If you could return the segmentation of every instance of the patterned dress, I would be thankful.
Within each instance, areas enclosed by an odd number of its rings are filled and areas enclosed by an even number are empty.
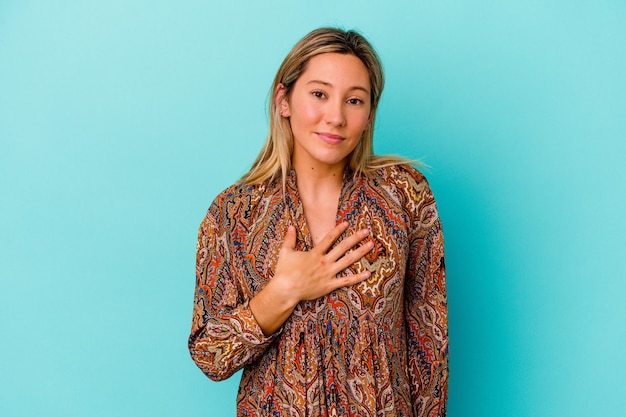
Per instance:
[[[265,337],[249,309],[249,301],[271,279],[288,225],[297,227],[297,250],[307,251],[313,246],[296,185],[295,172],[290,172],[284,192],[281,181],[257,185],[233,185],[216,197],[199,229],[196,270],[197,278],[189,348],[192,358],[203,372],[213,380],[224,380],[243,367],[237,399],[237,416],[328,417],[332,416],[397,417],[445,416],[448,375],[447,307],[442,229],[431,190],[423,175],[412,167],[399,165],[357,176],[345,171],[336,222],[348,221],[350,226],[341,238],[367,226],[376,245],[362,260],[341,273],[352,274],[368,269],[373,273],[369,279],[351,287],[343,287],[315,300],[299,302],[290,317],[275,334]]]

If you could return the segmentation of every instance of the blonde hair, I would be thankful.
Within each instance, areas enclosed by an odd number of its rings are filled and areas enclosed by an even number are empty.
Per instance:
[[[310,59],[317,55],[325,53],[337,53],[354,55],[362,61],[368,71],[371,87],[371,121],[358,144],[349,157],[349,167],[357,174],[366,173],[387,166],[415,162],[397,156],[389,155],[377,156],[373,154],[373,134],[375,114],[384,85],[384,76],[381,62],[373,47],[361,34],[352,30],[346,31],[336,28],[319,28],[309,33],[298,42],[287,55],[281,65],[272,84],[269,108],[269,132],[264,146],[249,171],[240,179],[240,183],[257,184],[280,177],[284,185],[291,166],[291,160],[294,144],[293,136],[288,118],[282,117],[275,98],[280,85],[284,86],[285,96],[289,96],[295,83],[305,70]]]

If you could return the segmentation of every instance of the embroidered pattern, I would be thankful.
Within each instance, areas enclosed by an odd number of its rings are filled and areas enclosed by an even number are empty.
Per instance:
[[[381,169],[360,177],[346,171],[337,214],[337,222],[347,220],[351,226],[344,236],[368,226],[376,246],[366,257],[341,273],[346,275],[370,269],[372,276],[360,284],[339,289],[319,299],[299,303],[290,317],[274,335],[265,337],[248,307],[248,302],[272,278],[280,247],[289,224],[297,226],[297,249],[310,250],[312,242],[297,191],[294,172],[289,176],[285,193],[279,181],[260,186],[234,185],[220,194],[210,207],[199,231],[196,271],[197,277],[192,325],[189,346],[192,358],[204,373],[214,380],[223,380],[244,367],[237,399],[237,416],[265,416],[316,417],[347,416],[398,417],[445,416],[448,373],[447,310],[442,230],[432,193],[424,177],[415,169],[401,165]]]

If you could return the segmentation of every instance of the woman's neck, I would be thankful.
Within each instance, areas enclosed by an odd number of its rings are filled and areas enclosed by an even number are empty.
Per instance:
[[[295,165],[294,169],[296,173],[297,185],[298,191],[301,196],[306,195],[308,201],[313,201],[317,200],[316,196],[322,198],[329,193],[335,193],[341,189],[344,174],[345,164],[338,164],[331,166],[326,165],[320,166],[301,166]]]
[[[308,227],[314,246],[318,244],[321,240],[336,224],[336,219],[343,181],[344,167],[336,167],[333,169],[315,169],[315,167],[302,168],[294,167],[296,174],[296,185]]]

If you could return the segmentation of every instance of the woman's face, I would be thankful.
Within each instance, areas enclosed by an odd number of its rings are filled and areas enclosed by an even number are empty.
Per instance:
[[[295,83],[290,95],[286,97],[279,91],[278,96],[281,113],[284,117],[289,117],[294,139],[294,148],[292,163],[295,168],[313,169],[344,168],[348,157],[356,147],[371,119],[370,81],[368,71],[360,59],[353,55],[334,53],[324,53],[310,59],[305,70]]]

